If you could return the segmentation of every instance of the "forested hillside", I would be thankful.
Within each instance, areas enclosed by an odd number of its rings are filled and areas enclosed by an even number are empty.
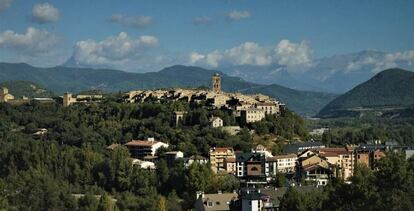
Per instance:
[[[0,104],[0,209],[13,210],[104,210],[111,202],[110,196],[118,201],[113,205],[122,210],[160,210],[160,206],[167,207],[171,210],[179,210],[191,208],[195,199],[195,192],[200,190],[209,193],[220,191],[232,191],[239,188],[239,181],[229,174],[214,174],[209,166],[197,164],[185,167],[184,160],[180,159],[170,168],[166,167],[165,150],[182,150],[186,156],[199,155],[207,157],[211,147],[228,146],[240,151],[250,151],[253,146],[252,137],[264,133],[276,137],[279,143],[294,137],[305,139],[307,133],[302,119],[294,113],[287,111],[277,118],[270,116],[257,124],[247,125],[236,135],[230,135],[226,132],[209,126],[208,118],[212,115],[221,117],[226,125],[236,125],[235,118],[225,110],[207,110],[199,106],[182,102],[166,102],[162,103],[148,102],[141,104],[124,104],[109,100],[100,104],[84,105],[80,104],[66,107],[56,104],[40,104],[35,102],[23,105]],[[153,136],[156,140],[170,143],[170,148],[156,152],[160,159],[155,172],[133,165],[127,148],[119,147],[111,151],[106,147],[114,143],[123,144],[133,139],[145,139]],[[178,110],[184,110],[188,112],[183,122],[177,127],[173,127],[172,113]],[[32,135],[40,128],[47,128],[47,133],[41,136]],[[78,201],[71,194],[87,194]],[[277,143],[273,139],[274,152],[278,151]],[[103,195],[102,200],[96,200],[93,195]],[[259,134],[249,133],[253,129],[257,130]]]
[[[338,97],[328,104],[320,111],[318,115],[323,117],[326,116],[339,116],[341,112],[345,113],[350,110],[361,109],[390,108],[395,108],[408,107],[414,104],[414,73],[412,72],[400,69],[388,69],[378,74],[369,80],[357,86],[348,92]]]

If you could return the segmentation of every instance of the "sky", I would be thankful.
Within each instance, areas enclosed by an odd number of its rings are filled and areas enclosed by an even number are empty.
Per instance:
[[[197,65],[217,68],[234,65],[252,65],[263,66],[276,64],[294,68],[311,66],[315,59],[366,50],[377,50],[391,53],[405,59],[414,60],[414,1],[410,0],[256,0],[119,0],[72,0],[68,1],[58,0],[43,1],[27,0],[0,0],[0,62],[25,62],[36,66],[47,67],[63,64],[70,59],[78,65],[115,68],[134,72],[155,71],[167,66],[177,64]]]

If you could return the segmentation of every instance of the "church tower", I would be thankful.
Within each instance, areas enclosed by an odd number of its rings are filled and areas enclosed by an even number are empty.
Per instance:
[[[220,75],[216,73],[216,74],[213,75],[212,80],[212,91],[216,93],[220,93],[221,91],[221,79]]]

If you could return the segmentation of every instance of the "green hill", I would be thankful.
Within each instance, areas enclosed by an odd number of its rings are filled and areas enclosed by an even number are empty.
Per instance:
[[[324,106],[329,102],[334,99],[337,95],[328,93],[316,92],[304,91],[300,91],[296,90],[273,84],[274,85],[267,85],[255,87],[249,89],[243,92],[248,93],[261,93],[275,98],[286,104],[289,108],[295,111],[299,111],[303,115],[311,116],[315,114]]]
[[[356,115],[362,111],[371,110],[379,110],[383,109],[387,110],[394,109],[400,109],[414,105],[414,73],[412,72],[400,69],[390,69],[380,72],[369,80],[361,84],[344,94],[338,97],[328,104],[319,112],[318,116],[323,117],[331,117],[351,115]]]
[[[290,107],[296,112],[305,115],[313,115],[329,101],[333,98],[333,95],[322,93],[297,91],[276,85],[261,85],[245,81],[237,77],[231,77],[217,70],[209,70],[198,67],[177,65],[169,67],[157,72],[141,73],[130,73],[117,70],[103,69],[77,68],[64,67],[40,68],[35,67],[22,63],[17,64],[7,63],[0,63],[0,81],[21,80],[30,81],[39,84],[56,93],[61,94],[67,91],[77,93],[87,90],[100,90],[104,92],[111,92],[126,91],[138,89],[173,88],[174,87],[210,87],[211,81],[211,76],[215,73],[219,73],[222,77],[222,89],[227,92],[262,93],[279,99]]]
[[[9,93],[18,98],[21,98],[22,96],[31,97],[29,98],[38,97],[50,97],[54,96],[54,94],[41,86],[38,85],[32,82],[26,81],[8,81],[0,83],[0,87],[4,87],[9,89]]]

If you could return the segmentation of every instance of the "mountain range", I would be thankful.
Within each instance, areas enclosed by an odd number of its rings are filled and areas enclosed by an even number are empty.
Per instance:
[[[323,117],[354,116],[359,115],[363,112],[370,111],[376,111],[381,113],[385,111],[388,112],[391,110],[403,110],[410,108],[414,105],[414,73],[401,69],[396,68],[384,70],[367,81],[359,85],[342,95],[338,97],[328,104],[319,112],[318,116]]]
[[[231,77],[226,74],[216,70],[210,70],[198,67],[177,65],[165,68],[157,72],[141,73],[131,73],[117,70],[67,67],[38,68],[22,63],[0,63],[0,82],[22,80],[38,84],[57,94],[61,94],[68,91],[75,93],[87,90],[101,90],[109,92],[130,91],[128,90],[143,89],[170,88],[175,87],[197,87],[204,86],[209,87],[211,83],[211,76],[215,73],[221,74],[222,78],[222,89],[227,92],[260,93],[266,94],[279,100],[286,104],[291,109],[300,114],[307,116],[311,116],[315,114],[325,105],[337,95],[317,92],[303,91],[296,90],[273,84],[271,85],[265,85],[249,82],[237,77]]]
[[[240,77],[249,81],[262,84],[277,84],[294,89],[310,91],[320,91],[341,94],[348,91],[357,85],[369,79],[382,70],[392,67],[399,67],[408,70],[414,70],[414,63],[407,57],[412,58],[411,54],[397,53],[387,53],[379,51],[368,50],[360,52],[333,56],[314,60],[310,67],[297,70],[291,70],[287,67],[278,65],[260,66],[262,67],[245,65],[239,66],[232,66],[221,68],[228,75]]]

